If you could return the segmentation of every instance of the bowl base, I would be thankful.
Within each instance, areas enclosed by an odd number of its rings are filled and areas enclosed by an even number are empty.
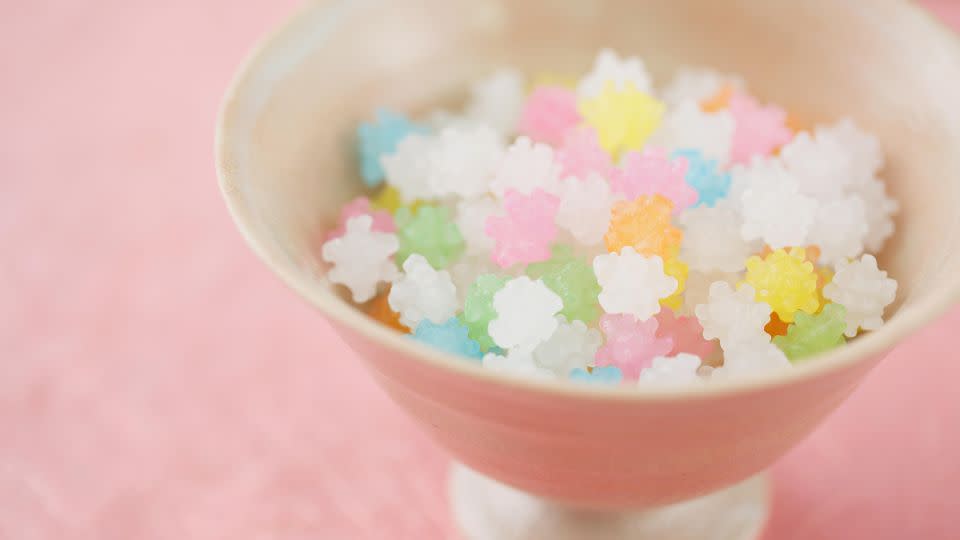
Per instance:
[[[633,511],[605,512],[573,509],[530,495],[455,463],[451,468],[449,479],[450,499],[454,522],[464,540],[631,540],[662,539],[681,540],[755,540],[761,533],[769,515],[769,492],[765,475],[759,474],[735,485],[702,497],[657,508]]]

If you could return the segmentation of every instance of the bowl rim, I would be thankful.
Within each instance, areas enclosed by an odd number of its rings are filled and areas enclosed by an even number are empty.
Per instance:
[[[923,299],[906,313],[887,322],[878,330],[870,332],[843,346],[800,363],[787,370],[778,370],[753,376],[678,387],[652,387],[640,389],[633,385],[608,386],[576,383],[563,379],[531,379],[515,377],[483,368],[480,364],[420,343],[379,323],[337,296],[326,291],[320,294],[277,260],[264,245],[251,222],[251,213],[235,180],[243,172],[235,165],[244,152],[244,133],[236,130],[251,100],[240,97],[258,95],[251,88],[270,84],[274,71],[265,67],[269,53],[280,47],[282,39],[293,35],[309,22],[311,40],[318,40],[335,27],[339,19],[364,2],[336,0],[329,2],[307,2],[258,40],[235,73],[222,99],[216,123],[214,154],[219,188],[234,222],[249,247],[286,285],[329,319],[386,348],[453,375],[471,378],[510,389],[572,399],[640,403],[707,399],[754,391],[763,391],[797,384],[844,370],[885,355],[904,339],[942,315],[960,301],[960,274],[944,286],[944,293]],[[951,48],[960,63],[960,39],[945,23],[923,8],[910,2],[901,2],[900,7],[922,14],[933,32]],[[255,100],[261,106],[266,99]]]

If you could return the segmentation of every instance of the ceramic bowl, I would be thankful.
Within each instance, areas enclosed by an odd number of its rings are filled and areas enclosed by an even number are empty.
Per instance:
[[[646,507],[689,498],[727,486],[762,470],[811,432],[898,342],[942,313],[960,297],[960,44],[951,32],[909,2],[753,1],[524,0],[386,0],[310,3],[264,40],[245,63],[226,95],[217,130],[217,164],[222,191],[238,227],[254,251],[286,283],[324,315],[368,366],[382,388],[454,457],[474,469],[519,489],[567,503],[597,507]],[[469,81],[502,65],[572,74],[587,70],[596,51],[605,46],[643,58],[660,82],[679,65],[703,65],[743,75],[756,95],[781,104],[810,123],[850,115],[881,139],[888,160],[882,175],[901,204],[896,233],[881,255],[881,264],[901,283],[885,327],[784,373],[754,380],[723,382],[675,391],[597,388],[558,381],[515,381],[422,345],[367,318],[325,279],[317,247],[342,204],[362,191],[352,147],[355,125],[381,105],[414,112],[457,97]],[[318,362],[352,361],[348,358],[317,358]]]

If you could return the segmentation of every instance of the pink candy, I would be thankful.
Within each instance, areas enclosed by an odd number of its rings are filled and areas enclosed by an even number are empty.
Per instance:
[[[777,148],[790,141],[793,136],[791,130],[785,125],[786,113],[783,109],[772,105],[763,107],[753,98],[747,95],[737,93],[732,96],[729,105],[729,109],[735,120],[735,128],[731,152],[731,163],[748,163],[751,157],[757,155],[768,155]]]
[[[698,319],[694,316],[683,316],[677,317],[672,310],[664,309],[657,316],[659,327],[657,337],[672,337],[674,344],[668,355],[673,356],[680,353],[694,354],[704,360],[711,356],[716,351],[717,341],[713,340],[705,340],[702,335],[703,329]]]
[[[580,123],[581,117],[577,109],[577,101],[575,93],[567,89],[556,87],[540,87],[531,94],[525,104],[518,126],[520,133],[528,136],[535,141],[557,145],[562,141],[565,133]]]
[[[517,263],[525,264],[547,260],[551,255],[550,246],[557,234],[557,228],[554,221],[560,203],[560,199],[539,189],[527,196],[508,189],[503,198],[503,204],[506,216],[493,215],[486,219],[485,234],[495,241],[491,256],[492,260],[503,269]]]
[[[694,204],[698,198],[698,192],[684,180],[688,167],[687,160],[681,157],[671,160],[665,149],[656,147],[649,147],[642,152],[630,151],[623,157],[620,168],[615,171],[610,180],[613,190],[622,194],[631,200],[643,195],[659,194],[674,202],[673,212],[676,213]]]
[[[600,175],[605,178],[609,178],[613,170],[613,166],[610,156],[600,145],[598,135],[593,128],[581,127],[567,132],[559,149],[556,150],[555,157],[561,168],[561,177],[573,177],[584,179],[592,172]]]
[[[338,226],[329,232],[326,239],[327,241],[344,236],[347,221],[351,218],[361,215],[370,215],[373,221],[371,230],[375,232],[391,233],[396,231],[396,226],[393,217],[390,212],[382,210],[373,210],[371,206],[370,200],[366,197],[361,196],[354,199],[342,207],[338,222]]]
[[[637,321],[632,315],[626,314],[615,315],[607,314],[601,317],[599,325],[606,338],[606,344],[598,350],[595,357],[597,366],[615,366],[620,368],[626,380],[638,380],[641,371],[652,364],[654,357],[667,355],[672,349],[674,345],[672,337],[657,337],[658,322],[655,317],[642,322]]]

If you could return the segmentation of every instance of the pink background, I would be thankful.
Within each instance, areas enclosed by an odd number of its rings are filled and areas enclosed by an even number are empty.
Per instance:
[[[274,279],[245,246],[231,224],[216,187],[212,155],[214,119],[220,97],[232,73],[255,39],[289,12],[298,1],[103,1],[93,2],[7,2],[0,18],[3,128],[0,163],[0,540],[65,539],[189,539],[446,538],[450,533],[445,496],[446,456],[385,398],[322,318]],[[824,426],[774,467],[775,503],[768,539],[944,539],[958,537],[956,488],[960,483],[960,368],[955,354],[943,352],[960,320],[958,309],[896,350]],[[959,3],[943,0],[927,4],[960,27]]]

